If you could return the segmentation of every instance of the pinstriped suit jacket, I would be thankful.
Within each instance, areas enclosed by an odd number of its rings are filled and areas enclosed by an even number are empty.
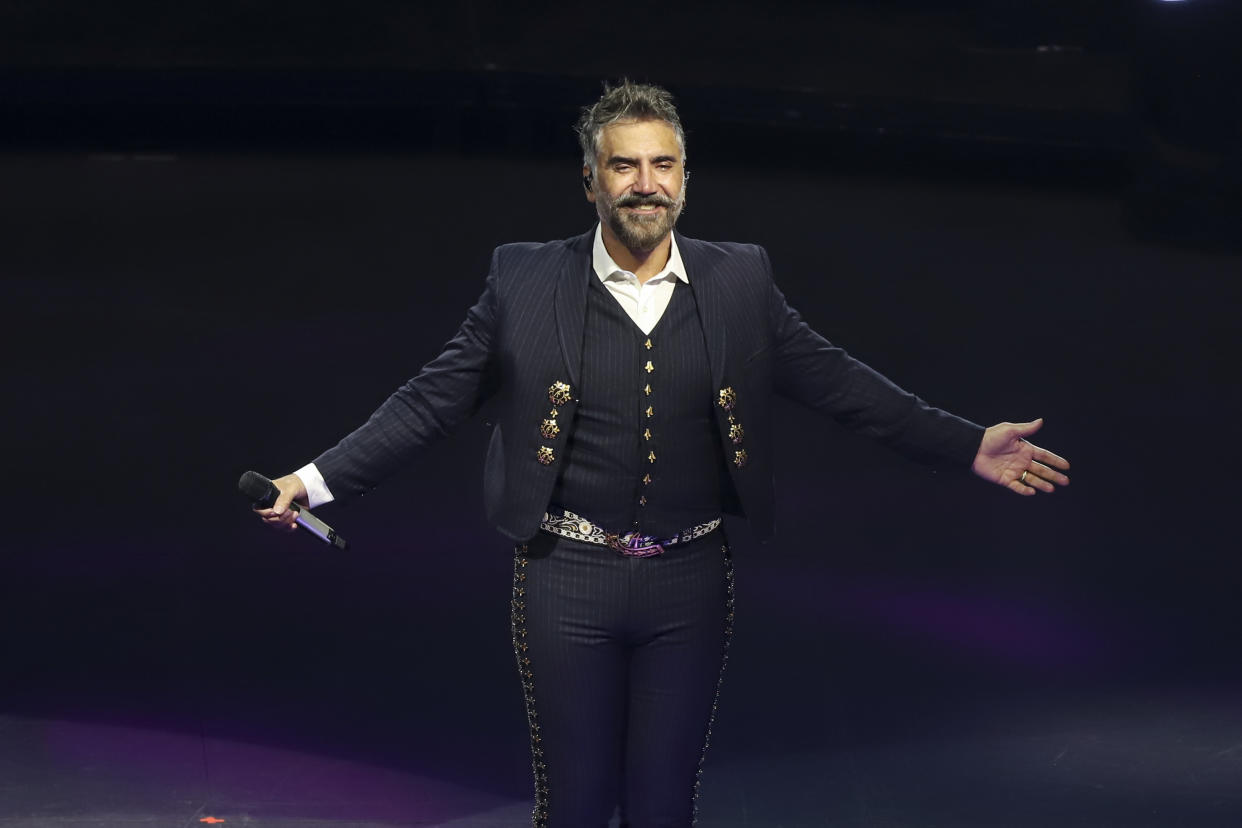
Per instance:
[[[578,400],[555,406],[549,397],[549,386],[562,381],[575,392],[579,384],[594,231],[561,242],[507,244],[495,250],[482,296],[442,352],[394,394],[362,426],[314,461],[337,498],[362,494],[409,461],[428,442],[446,434],[492,398],[497,414],[485,465],[485,502],[488,521],[509,538],[525,540],[534,534],[550,499]],[[731,389],[736,402],[729,413],[714,399],[721,446],[742,509],[762,539],[773,531],[772,396],[779,393],[918,459],[969,466],[979,446],[983,428],[927,404],[903,390],[809,329],[775,286],[766,252],[756,245],[701,242],[678,235],[677,242],[688,273],[706,339],[713,389]],[[540,424],[556,406],[561,432],[551,439],[540,434]],[[730,412],[745,430],[741,445],[730,438]],[[552,461],[542,463],[540,448],[551,449]]]

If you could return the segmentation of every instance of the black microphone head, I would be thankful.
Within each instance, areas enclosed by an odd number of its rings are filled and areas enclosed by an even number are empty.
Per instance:
[[[256,508],[268,508],[272,506],[279,495],[279,490],[271,480],[254,471],[246,471],[239,480],[238,487],[241,493],[255,503]]]

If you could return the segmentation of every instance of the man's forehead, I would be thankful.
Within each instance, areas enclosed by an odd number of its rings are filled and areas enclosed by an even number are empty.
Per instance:
[[[653,151],[665,154],[672,152],[679,157],[681,153],[675,129],[666,121],[658,119],[631,119],[615,122],[604,127],[601,133],[600,150],[601,157],[607,157],[621,150],[635,150],[645,147]]]

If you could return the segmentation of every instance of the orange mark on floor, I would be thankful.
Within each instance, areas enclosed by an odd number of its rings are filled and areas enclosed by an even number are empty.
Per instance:
[[[206,817],[199,820],[201,823],[212,824],[216,824],[225,823],[227,820],[213,817]]]

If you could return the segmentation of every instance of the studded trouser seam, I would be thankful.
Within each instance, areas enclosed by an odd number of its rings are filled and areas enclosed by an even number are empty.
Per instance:
[[[546,828],[548,821],[548,778],[535,699],[534,674],[528,652],[526,620],[526,570],[529,560],[525,555],[527,548],[524,543],[515,547],[513,586],[511,604],[511,624],[514,652],[522,685],[531,746],[532,765],[535,787],[535,800],[532,812],[532,828]]]
[[[735,594],[734,572],[730,550],[727,545],[722,545],[723,563],[725,572],[726,592],[724,631],[720,671],[704,738],[704,742],[696,771],[692,799],[692,826],[698,823],[701,781],[706,753],[711,741],[712,729],[715,722],[721,688],[729,657],[729,651],[733,630]]]

